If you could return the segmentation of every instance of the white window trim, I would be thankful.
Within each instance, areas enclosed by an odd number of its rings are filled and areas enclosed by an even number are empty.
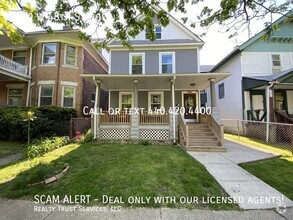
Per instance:
[[[20,86],[15,87],[9,86],[11,87],[7,87],[7,102],[6,103],[8,106],[9,102],[9,90],[16,89],[21,89],[22,90],[22,94],[18,96],[21,97],[23,100],[23,87],[18,87]]]
[[[172,55],[172,74],[174,74],[176,72],[175,67],[176,69],[175,60],[176,60],[175,57],[175,52],[159,52],[159,74],[162,74],[162,56],[165,55]],[[167,74],[169,73],[165,73],[163,74]]]
[[[145,74],[145,53],[129,53],[129,74],[132,75],[132,56],[136,56],[141,55],[142,57],[142,74]]]
[[[41,87],[44,85],[51,85],[53,87],[52,90],[52,106],[53,104],[54,90],[55,85],[53,84],[39,84],[39,88],[38,101],[38,107],[40,107],[41,92]]]
[[[119,105],[120,111],[123,111],[125,109],[122,109],[122,95],[131,95],[132,97],[132,105],[131,103],[132,106],[131,107],[135,106],[134,105],[134,98],[133,100],[134,96],[134,93],[132,92],[119,92]]]
[[[161,108],[164,107],[164,92],[159,92],[151,91],[153,92],[148,92],[148,110],[151,109],[151,95],[161,95]]]
[[[78,85],[78,83],[69,81],[61,81],[61,85],[64,86],[68,86],[77,87]]]
[[[67,85],[63,85],[62,88],[62,100],[61,98],[62,102],[61,100],[61,106],[65,108],[75,108],[75,104],[76,92],[76,86]],[[66,87],[70,87],[74,89],[73,96],[73,107],[64,107],[64,88]]]
[[[280,53],[272,53],[270,54],[270,58],[271,70],[272,74],[274,74],[273,71],[274,68],[278,68],[279,67],[281,72],[282,70],[282,57]],[[280,66],[274,66],[273,65],[273,60],[272,56],[274,55],[279,55],[280,59]]]
[[[57,48],[58,50],[57,45],[57,43],[46,42],[48,43],[43,43],[42,48],[42,55],[41,53],[42,57],[42,64],[40,65],[45,66],[52,66],[56,65],[57,53]],[[55,44],[56,48],[55,57],[55,62],[51,64],[44,63],[44,48],[46,44]]]
[[[77,46],[69,44],[65,44],[64,55],[64,66],[66,67],[77,68]],[[67,48],[68,46],[75,47],[75,63],[74,65],[66,64],[66,58]]]

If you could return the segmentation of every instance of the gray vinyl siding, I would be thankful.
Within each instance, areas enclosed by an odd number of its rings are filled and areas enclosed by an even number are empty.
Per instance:
[[[139,91],[138,94],[138,106],[139,108],[143,108],[146,110],[148,110],[148,91]],[[119,92],[117,91],[111,91],[110,98],[110,107],[113,108],[119,108]],[[167,112],[169,109],[170,108],[172,103],[171,96],[171,92],[169,91],[164,91],[164,106]],[[175,104],[179,104],[180,106],[182,105],[182,101],[181,91],[176,91],[175,94]],[[151,90],[150,92],[152,92]]]
[[[168,50],[163,50],[157,51],[159,50],[149,51],[135,51],[135,53],[145,53],[145,74],[154,74],[159,73],[159,52],[175,52],[175,73],[198,73],[198,66],[197,49],[188,49],[174,50],[170,49]],[[130,51],[111,51],[111,74],[129,74],[129,57]]]

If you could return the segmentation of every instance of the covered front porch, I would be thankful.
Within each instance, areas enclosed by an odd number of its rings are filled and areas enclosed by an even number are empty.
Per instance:
[[[283,123],[293,123],[293,69],[289,69],[272,75],[265,76],[243,77],[243,82],[245,109],[245,119],[249,120],[258,121],[276,122]]]
[[[97,139],[134,139],[168,141],[177,142],[191,124],[207,123],[207,118],[211,114],[215,121],[219,122],[219,115],[215,100],[215,83],[230,75],[225,73],[210,73],[200,74],[156,74],[134,75],[116,75],[112,74],[106,75],[99,74],[83,75],[82,76],[95,82],[96,86],[95,107],[98,111],[93,117],[93,125],[94,137]],[[200,92],[209,86],[211,89],[211,100],[213,100],[211,108],[201,108]],[[101,89],[108,91],[108,109],[99,109],[99,95]],[[188,145],[187,137],[182,137],[185,138],[184,145]]]

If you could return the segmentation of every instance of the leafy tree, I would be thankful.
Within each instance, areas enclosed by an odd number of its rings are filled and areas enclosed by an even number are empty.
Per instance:
[[[268,14],[281,14],[289,17],[287,18],[292,20],[292,15],[288,16],[287,12],[292,10],[293,6],[292,0],[230,0],[213,1],[220,6],[216,9],[208,6],[208,0],[168,0],[164,1],[160,0],[101,0],[57,0],[53,11],[48,11],[48,0],[36,0],[35,6],[28,3],[22,5],[21,0],[1,0],[0,5],[0,27],[6,29],[9,36],[16,42],[20,41],[21,37],[15,37],[15,27],[4,18],[3,12],[7,12],[16,7],[29,15],[36,26],[41,27],[50,32],[52,29],[49,22],[61,24],[83,30],[93,22],[97,22],[97,29],[107,21],[112,20],[112,27],[105,27],[106,37],[108,40],[114,37],[119,38],[124,45],[128,45],[129,37],[134,37],[143,30],[147,30],[150,40],[155,40],[154,25],[154,18],[161,26],[168,26],[169,20],[166,11],[160,8],[157,12],[153,6],[166,6],[167,12],[178,12],[183,14],[181,20],[185,23],[189,23],[191,27],[196,27],[196,24],[207,28],[216,23],[224,26],[226,31],[231,33],[231,37],[236,36],[239,29],[244,28],[249,28],[251,21],[263,18]],[[187,9],[195,9],[199,4],[207,4],[203,8],[198,16],[194,15],[194,18],[189,18],[185,16]],[[92,37],[81,31],[81,37],[90,40]],[[106,46],[106,40],[97,44],[96,46]],[[90,14],[90,19],[84,16]],[[270,26],[271,22],[266,25]]]

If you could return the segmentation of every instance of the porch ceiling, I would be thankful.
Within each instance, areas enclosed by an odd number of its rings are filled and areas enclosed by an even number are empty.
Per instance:
[[[122,75],[110,74],[81,74],[81,77],[91,80],[99,80],[101,81],[101,88],[105,90],[133,90],[133,80],[138,80],[138,89],[141,90],[159,89],[162,90],[170,90],[170,80],[175,79],[175,90],[202,90],[206,88],[210,85],[209,79],[213,78],[215,82],[217,82],[231,75],[232,74],[226,73],[192,73],[188,74],[152,74],[134,75],[126,74]]]
[[[25,74],[15,73],[4,68],[3,69],[0,65],[0,82],[3,81],[29,81],[29,80],[31,77]]]

